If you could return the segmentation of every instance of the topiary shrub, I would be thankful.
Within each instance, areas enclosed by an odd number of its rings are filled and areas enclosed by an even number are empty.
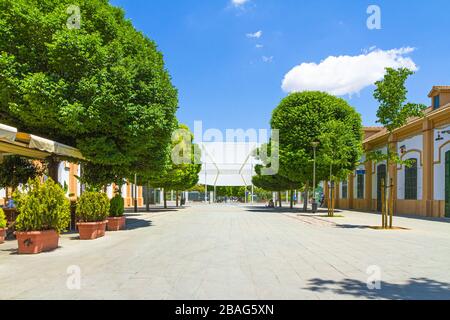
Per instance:
[[[100,222],[105,221],[109,214],[110,208],[110,203],[108,198],[106,194],[102,193],[89,191],[90,192],[84,192],[80,198],[76,211],[76,215],[78,220],[82,222]]]
[[[65,194],[61,186],[49,178],[43,184],[38,177],[27,182],[23,191],[18,190],[13,195],[19,214],[15,223],[15,230],[21,232],[54,230],[59,233],[66,230],[70,223],[70,203]]]
[[[109,216],[112,217],[122,217],[124,213],[124,201],[123,197],[119,194],[116,194],[110,201],[110,212]]]
[[[6,228],[7,226],[7,222],[5,214],[2,208],[0,208],[0,229]]]

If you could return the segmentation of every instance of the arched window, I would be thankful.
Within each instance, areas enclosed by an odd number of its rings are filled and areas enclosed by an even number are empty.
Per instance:
[[[417,166],[418,160],[416,159],[412,159],[408,160],[411,161],[412,165],[408,167],[409,166],[405,166],[405,199],[408,200],[417,200],[418,178],[418,164]]]

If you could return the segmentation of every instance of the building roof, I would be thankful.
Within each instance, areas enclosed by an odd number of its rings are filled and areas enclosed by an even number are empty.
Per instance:
[[[432,108],[426,109],[424,113],[424,116],[431,119],[435,117],[438,117],[443,114],[447,114],[450,110],[450,103],[436,109]],[[380,131],[364,139],[363,144],[366,144],[370,142],[373,142],[378,139],[383,139],[387,138],[388,134],[388,130],[386,128],[382,128]],[[413,126],[418,125],[418,121],[421,121],[422,119],[416,117],[409,119],[406,125],[394,131],[397,133],[403,131],[409,127]],[[450,85],[449,88],[450,91]]]
[[[439,93],[443,92],[450,93],[450,86],[433,86],[433,87],[428,96],[429,97],[431,98],[432,97]]]

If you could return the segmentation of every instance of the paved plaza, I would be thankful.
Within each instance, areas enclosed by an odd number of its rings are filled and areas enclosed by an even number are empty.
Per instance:
[[[395,219],[396,224],[409,230],[383,231],[366,228],[380,223],[379,215],[354,212],[341,212],[343,218],[327,218],[286,210],[274,210],[258,207],[231,205],[197,205],[178,210],[155,209],[150,213],[128,214],[128,230],[112,233],[101,239],[85,242],[77,239],[77,234],[62,235],[59,250],[34,256],[16,255],[16,241],[10,241],[0,246],[0,299],[259,299],[450,299],[450,221],[441,220],[437,221],[404,217]],[[368,290],[367,281],[379,269],[381,277],[381,289]],[[69,285],[73,270],[81,270],[81,289],[74,289]]]

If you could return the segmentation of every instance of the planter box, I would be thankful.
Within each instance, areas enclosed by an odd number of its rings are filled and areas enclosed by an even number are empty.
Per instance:
[[[105,234],[106,229],[107,221],[103,221],[101,222],[92,222],[84,223],[86,222],[77,223],[78,231],[79,229],[80,240],[93,240],[104,236]]]
[[[18,242],[18,250],[19,254],[37,254],[43,252],[50,251],[54,250],[58,248],[59,240],[59,235],[56,231],[52,230],[42,231],[20,232],[15,232],[16,237]]]
[[[108,231],[115,231],[124,230],[126,226],[126,217],[124,216],[120,217],[108,217],[108,221],[107,228]]]
[[[0,228],[0,244],[4,243],[4,242],[6,235],[7,228]]]

